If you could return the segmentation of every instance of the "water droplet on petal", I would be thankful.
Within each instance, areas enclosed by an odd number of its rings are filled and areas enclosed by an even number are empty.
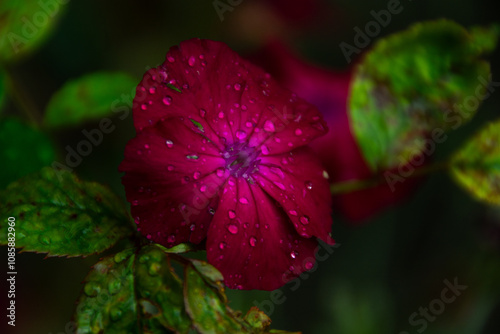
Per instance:
[[[325,169],[322,174],[322,175],[325,179],[329,179],[329,175]]]
[[[190,231],[194,231],[196,226],[194,225],[196,224],[191,224],[190,227]]]
[[[295,210],[291,210],[290,209],[289,214],[293,216],[297,216],[297,212]]]
[[[255,247],[257,242],[257,240],[253,235],[251,238],[250,236],[249,242],[252,247]]]
[[[225,115],[224,116],[224,111],[223,113],[222,111],[218,113],[218,117],[221,119],[223,119]]]
[[[263,146],[262,144],[261,149],[262,154],[267,155],[270,153],[268,147],[264,145]]]
[[[230,233],[234,235],[235,234],[238,232],[238,227],[236,225],[232,224],[227,227],[229,228],[227,228]]]
[[[147,104],[142,104],[141,107],[142,110],[147,110]]]
[[[300,222],[304,225],[310,224],[309,223],[309,217],[305,215],[300,217]]]
[[[171,63],[175,62],[175,58],[171,56],[167,56],[167,60]]]
[[[209,210],[209,214],[214,215],[215,215],[216,210],[213,208],[209,207],[208,212]]]
[[[239,83],[235,83],[237,84],[234,84],[234,88],[236,91],[240,91],[241,89],[241,85]]]
[[[291,258],[295,259],[298,255],[298,252],[294,251],[293,250],[290,254]]]
[[[186,155],[186,158],[190,160],[195,160],[199,159],[199,156],[195,155],[196,154],[192,154],[190,155]]]
[[[305,268],[306,270],[310,270],[312,269],[314,265],[313,263],[308,261],[308,262],[305,263]]]
[[[205,117],[206,113],[206,110],[205,109],[201,109],[200,108],[199,113],[201,117]]]
[[[188,62],[189,66],[193,67],[195,65],[196,59],[194,56],[190,56],[192,57],[189,57]]]
[[[133,200],[131,204],[134,206],[137,206],[139,204],[138,201],[139,200]]]
[[[273,122],[269,120],[266,120],[265,124],[264,122],[264,130],[268,132],[275,132],[275,126]]]
[[[165,96],[162,101],[165,105],[169,106],[170,105],[172,101],[172,97],[168,96]]]
[[[242,130],[238,130],[237,132],[236,130],[236,137],[241,140],[245,139],[247,135],[247,133],[246,132]]]
[[[282,190],[285,190],[286,189],[284,185],[285,184],[283,184],[279,182],[273,182],[276,186]]]
[[[302,135],[302,133],[303,133],[301,129],[297,128],[295,131],[295,135],[298,136]]]
[[[150,87],[149,90],[150,95],[151,94],[155,94],[156,90],[156,87]]]
[[[166,144],[168,148],[172,148],[174,144],[171,140],[166,140]]]
[[[174,170],[174,166],[172,165],[168,165],[167,168],[168,171],[173,171]]]
[[[234,210],[229,210],[228,213],[228,215],[230,219],[234,219],[236,216],[236,214]]]
[[[198,171],[197,171],[193,173],[193,177],[196,181],[197,180],[201,177],[201,173]]]
[[[279,176],[282,179],[286,178],[285,177],[285,175],[282,169],[277,167],[270,167],[270,171],[275,174]]]
[[[219,245],[219,249],[223,250],[226,246],[226,243],[224,242],[220,242]]]
[[[313,185],[311,181],[306,181],[305,183],[306,189],[311,190]]]
[[[248,198],[242,197],[239,199],[239,202],[242,204],[247,204],[249,203],[247,199]]]
[[[221,167],[222,168],[218,168],[216,171],[216,175],[219,177],[223,177],[224,175],[225,169]]]

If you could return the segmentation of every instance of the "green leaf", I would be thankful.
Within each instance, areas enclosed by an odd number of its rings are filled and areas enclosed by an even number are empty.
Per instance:
[[[500,205],[500,120],[490,124],[483,129],[474,137],[470,140],[451,158],[450,171],[455,180],[476,198],[484,202],[496,205]]]
[[[185,310],[183,294],[182,282],[176,275],[171,267],[168,255],[159,247],[153,245],[144,247],[138,254],[138,260],[136,264],[136,281],[137,290],[136,295],[141,306],[141,317],[142,327],[146,333],[150,330],[161,328],[167,328],[176,331],[176,333],[188,333],[191,326],[191,321]]]
[[[400,33],[395,34],[379,41],[356,68],[351,85],[349,101],[349,115],[352,129],[368,164],[373,171],[380,171],[408,161],[424,149],[426,138],[435,131],[454,129],[472,118],[484,96],[477,96],[478,86],[483,92],[490,77],[490,67],[488,62],[481,60],[482,55],[493,50],[496,45],[500,30],[497,26],[490,28],[473,28],[469,32],[457,24],[447,20],[439,20],[431,22],[419,23]]]
[[[0,151],[0,160],[2,164],[0,176],[0,188],[3,188],[11,182],[16,180],[30,173],[37,171],[53,162],[55,158],[55,154],[53,146],[51,142],[46,135],[34,129],[15,119],[0,119],[0,145],[2,148]]]
[[[193,327],[199,333],[227,334],[234,333],[268,334],[272,333],[295,334],[290,332],[274,330],[267,331],[271,323],[270,318],[253,306],[244,317],[229,308],[222,284],[222,275],[213,267],[204,261],[185,259],[175,254],[165,253],[165,248],[151,243],[136,250],[126,250],[113,256],[106,257],[96,264],[85,280],[85,285],[76,310],[77,332],[81,334],[116,333],[186,333],[192,333]],[[184,268],[184,282],[180,279],[174,270],[174,266]]]
[[[32,51],[44,42],[60,17],[66,6],[61,4],[57,1],[46,1],[28,0],[24,1],[10,0],[2,0],[0,3],[0,63],[18,58]]]
[[[186,309],[188,313],[193,320],[194,327],[202,334],[210,334],[253,333],[251,326],[235,315],[232,310],[227,307],[226,301],[222,299],[220,295],[223,291],[206,285],[204,277],[200,272],[195,269],[194,265],[187,265],[185,268],[185,284],[184,289]]]
[[[52,128],[57,128],[67,126],[75,126],[87,121],[95,120],[112,115],[114,106],[116,104],[129,96],[137,84],[137,80],[124,73],[118,72],[113,73],[109,72],[97,72],[66,83],[51,99],[47,108],[44,120],[45,125]]]
[[[85,279],[83,291],[77,303],[77,311],[75,316],[75,320],[78,334],[105,333],[110,334],[131,333],[143,333],[138,329],[137,316],[137,306],[134,293],[134,278],[133,271],[135,258],[134,249],[129,249],[117,254],[106,257],[93,266],[93,268]]]
[[[32,251],[46,253],[50,256],[69,256],[88,255],[101,252],[111,247],[120,239],[130,234],[133,230],[129,215],[121,200],[107,188],[97,183],[80,181],[73,174],[55,170],[49,167],[45,167],[41,171],[27,176],[9,185],[4,191],[0,192],[0,216],[14,216],[19,222],[16,226],[16,247],[21,247],[25,251]],[[6,220],[1,220],[0,240],[5,241]]]
[[[261,311],[256,307],[251,307],[250,309],[245,316],[244,319],[252,328],[259,330],[261,330],[269,327],[271,323],[271,319],[263,312]]]
[[[168,253],[184,253],[199,250],[199,246],[189,243],[182,243],[170,248],[167,248],[160,245],[156,245],[159,247],[165,252]]]

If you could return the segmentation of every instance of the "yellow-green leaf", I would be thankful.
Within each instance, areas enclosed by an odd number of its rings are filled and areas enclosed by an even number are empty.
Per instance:
[[[440,20],[415,24],[407,30],[380,40],[355,69],[354,76],[351,84],[349,102],[349,115],[352,129],[366,161],[373,171],[385,170],[407,161],[424,150],[427,138],[435,131],[444,131],[457,128],[473,117],[480,103],[488,94],[487,86],[490,80],[490,65],[481,58],[496,46],[500,30],[498,26],[473,28],[468,31],[456,23],[446,20]]]
[[[18,1],[16,0],[2,0],[0,3],[0,62],[9,61],[18,58],[27,54],[43,43],[53,29],[56,23],[65,9],[67,1],[31,0]]]
[[[114,109],[118,103],[131,103],[132,92],[138,81],[127,74],[119,72],[96,72],[68,82],[57,92],[53,96],[48,104],[44,119],[44,124],[48,127],[53,128],[68,127],[78,125],[88,121],[96,120],[113,115]]]
[[[484,202],[496,205],[500,205],[500,120],[490,124],[483,129],[474,137],[465,144],[453,157],[451,161],[450,170],[455,180],[476,198]]]

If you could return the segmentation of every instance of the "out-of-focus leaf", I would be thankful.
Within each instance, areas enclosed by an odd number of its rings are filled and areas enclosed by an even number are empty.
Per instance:
[[[136,284],[137,290],[136,295],[141,306],[141,326],[145,332],[153,331],[153,333],[158,333],[154,329],[167,328],[179,333],[188,333],[191,326],[191,321],[186,312],[184,304],[182,281],[176,275],[171,268],[168,256],[162,249],[153,245],[144,247],[138,254],[138,260],[136,264]]]
[[[271,320],[265,313],[261,311],[256,307],[251,307],[247,314],[245,315],[244,320],[253,328],[258,329],[256,330],[261,330],[270,326],[271,322]]]
[[[46,253],[50,256],[70,256],[87,255],[101,252],[111,247],[120,239],[130,234],[133,230],[128,213],[121,200],[107,188],[97,183],[80,181],[71,173],[57,171],[49,167],[44,167],[41,171],[24,177],[17,181],[10,184],[4,191],[0,192],[0,216],[4,217],[11,216],[16,217],[16,247],[21,247],[25,251],[32,251]],[[0,241],[5,242],[6,226],[6,220],[1,220],[0,225]]]
[[[349,113],[352,128],[366,161],[373,171],[380,171],[408,161],[415,155],[423,151],[427,137],[436,129],[445,131],[451,128],[456,128],[467,121],[474,115],[481,100],[485,98],[486,86],[490,79],[490,67],[488,62],[481,60],[481,56],[491,51],[496,45],[500,31],[498,26],[490,28],[474,28],[468,31],[459,25],[447,20],[441,20],[430,22],[418,23],[407,30],[393,35],[379,41],[356,68],[351,88],[349,102]]]
[[[166,248],[162,246],[159,245],[165,252],[170,253],[184,253],[193,251],[197,250],[197,248],[194,244],[188,243],[182,243],[170,248]]]
[[[140,333],[137,322],[137,306],[134,293],[134,281],[133,270],[135,258],[134,249],[129,249],[103,259],[94,265],[92,269],[85,279],[83,291],[78,301],[75,319],[78,334],[108,333],[112,334],[129,333]]]
[[[137,80],[124,73],[118,72],[113,73],[109,72],[96,72],[66,83],[51,99],[47,107],[44,122],[46,126],[54,128],[77,125],[87,121],[94,120],[109,116],[113,113],[113,106],[118,102],[122,101],[123,95],[129,95],[137,84]]]
[[[500,205],[500,121],[496,121],[483,129],[474,137],[465,144],[452,158],[450,171],[456,181],[475,197],[480,200],[491,204]]]
[[[0,62],[11,60],[17,58],[30,52],[40,45],[48,36],[64,10],[66,6],[58,1],[46,1],[28,0],[24,1],[8,0],[2,0],[0,3]]]
[[[37,171],[53,162],[55,157],[54,149],[52,144],[46,135],[14,119],[2,119],[0,122],[0,145],[2,148],[0,151],[0,160],[2,164],[0,176],[0,188],[4,188],[8,184],[27,174]]]

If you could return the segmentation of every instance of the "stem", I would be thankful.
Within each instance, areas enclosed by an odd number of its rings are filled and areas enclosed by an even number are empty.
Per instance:
[[[6,76],[8,85],[11,87],[10,92],[14,102],[17,106],[20,111],[24,114],[29,123],[30,123],[37,128],[40,128],[42,122],[41,113],[35,103],[30,99],[30,95],[24,90],[24,87],[12,69],[5,65],[4,69]]]
[[[386,181],[385,175],[379,174],[367,179],[357,180],[351,180],[335,183],[330,186],[330,192],[335,195],[336,194],[343,194],[361,190],[374,187],[381,184]],[[433,164],[416,169],[408,176],[403,178],[414,178],[444,170],[448,169],[450,164],[449,161],[444,161]],[[400,177],[404,176],[398,175]]]

